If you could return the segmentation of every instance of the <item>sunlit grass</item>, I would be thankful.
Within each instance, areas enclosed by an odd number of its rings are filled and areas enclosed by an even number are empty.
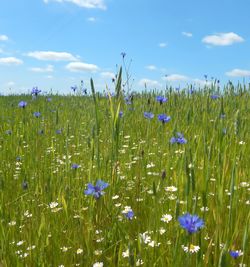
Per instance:
[[[159,94],[155,92],[135,94],[132,99],[126,100],[121,90],[121,72],[117,79],[116,96],[97,94],[92,83],[92,94],[86,96],[76,95],[66,96],[52,95],[49,102],[47,96],[32,97],[28,95],[0,97],[0,255],[0,265],[7,266],[91,266],[99,262],[106,266],[238,266],[248,266],[250,262],[249,229],[250,185],[250,90],[240,85],[233,87],[230,83],[220,94],[219,98],[210,97],[218,93],[213,86],[190,93],[188,89],[182,91],[168,90]],[[179,226],[178,217],[187,212],[197,215],[204,220],[204,227],[190,235]],[[84,194],[88,183],[94,184],[99,178],[109,184],[99,198]],[[170,142],[171,138],[177,138],[181,132],[187,143]],[[244,254],[235,259],[229,254],[230,250],[241,250]],[[168,122],[163,123],[158,120],[159,113],[172,117]],[[156,95],[164,95],[168,100],[162,104],[156,101]],[[144,117],[144,112],[150,112],[154,114],[153,118]],[[18,106],[20,101],[27,101],[27,106],[23,108]],[[128,211],[133,211],[133,217],[126,216]],[[34,112],[41,112],[40,117],[34,116]]]

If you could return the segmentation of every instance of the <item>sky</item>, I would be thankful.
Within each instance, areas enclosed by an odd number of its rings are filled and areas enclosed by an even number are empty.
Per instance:
[[[250,18],[249,14],[250,6],[250,0],[213,0],[207,1],[191,0],[60,0],[0,0],[0,94],[11,94],[28,93],[35,85],[44,92],[52,91],[61,94],[67,94],[71,92],[71,86],[80,85],[81,79],[88,90],[90,78],[94,79],[95,86],[97,91],[102,91],[107,88],[112,91],[114,87],[112,80],[120,66],[126,67],[128,72],[130,89],[136,91],[144,90],[146,85],[147,90],[155,89],[162,90],[168,85],[185,87],[188,83],[200,87],[206,83],[204,75],[208,76],[208,83],[212,77],[220,80],[222,84],[229,80],[233,82],[249,82],[250,72]],[[124,60],[121,53],[126,53]]]

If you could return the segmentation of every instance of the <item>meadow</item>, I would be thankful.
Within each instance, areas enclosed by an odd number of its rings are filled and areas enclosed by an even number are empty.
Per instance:
[[[221,88],[214,82],[202,89],[189,87],[178,90],[170,87],[163,91],[151,91],[129,94],[123,91],[121,70],[115,82],[115,92],[96,93],[93,81],[86,95],[77,93],[65,96],[55,95],[44,95],[38,91],[25,95],[0,96],[0,265],[4,267],[31,266],[57,267],[82,266],[144,266],[209,267],[250,266],[249,226],[250,213],[250,88],[248,84],[228,84]]]

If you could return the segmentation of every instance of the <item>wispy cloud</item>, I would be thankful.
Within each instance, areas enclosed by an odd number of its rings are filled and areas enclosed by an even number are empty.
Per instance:
[[[83,62],[72,62],[66,65],[66,69],[67,69],[72,72],[83,72],[81,71],[88,72],[94,72],[98,70],[99,69],[97,65],[85,63]]]
[[[107,8],[104,2],[104,0],[42,0],[46,3],[52,2],[52,1],[61,3],[66,2],[68,2],[76,5],[83,8],[93,9],[96,8],[103,9],[105,10]]]
[[[52,65],[48,65],[48,66],[44,68],[38,67],[34,67],[30,68],[30,71],[40,73],[53,72],[54,70],[54,66]]]
[[[97,18],[93,17],[88,17],[87,20],[88,21],[93,23],[97,21]]]
[[[208,44],[208,45],[221,46],[227,46],[231,45],[235,43],[239,43],[244,41],[244,39],[242,37],[235,33],[231,32],[227,33],[220,33],[212,35],[205,36],[202,40],[202,42]]]
[[[143,86],[143,88],[146,84],[147,87],[152,87],[154,88],[163,86],[158,82],[158,81],[145,78],[141,79],[138,83],[139,86]]]
[[[7,41],[9,39],[8,36],[4,35],[0,35],[0,41]]]
[[[171,82],[176,81],[186,81],[190,79],[190,78],[184,75],[176,74],[170,74],[172,75],[167,75],[161,79],[163,79],[163,80]]]
[[[228,72],[226,72],[226,75],[230,77],[250,77],[250,70],[234,69]]]
[[[30,57],[32,57],[39,60],[58,61],[73,61],[78,60],[73,55],[67,52],[63,52],[45,51],[35,51],[33,52],[29,52],[27,55]]]
[[[152,71],[152,70],[156,70],[158,68],[154,65],[149,65],[145,66],[145,68]]]
[[[13,57],[3,57],[5,58],[0,58],[0,64],[3,65],[19,65],[23,64],[23,61],[17,58]]]
[[[101,72],[100,75],[104,78],[109,78],[110,79],[115,78],[115,74],[112,72]]]
[[[167,43],[163,42],[162,42],[157,45],[161,48],[165,48],[167,45]]]
[[[183,35],[190,38],[191,37],[194,35],[190,32],[182,32],[182,36]]]

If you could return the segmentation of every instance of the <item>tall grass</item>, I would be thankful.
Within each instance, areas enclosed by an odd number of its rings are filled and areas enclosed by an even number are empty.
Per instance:
[[[102,262],[104,266],[229,266],[248,266],[250,262],[249,229],[250,185],[250,90],[243,85],[227,85],[217,100],[210,97],[218,91],[214,85],[195,92],[168,90],[158,93],[154,91],[135,94],[128,105],[124,99],[121,69],[117,77],[115,96],[96,93],[93,80],[91,83],[92,94],[85,96],[65,96],[53,95],[50,102],[44,95],[33,98],[28,95],[0,96],[0,266],[91,266],[95,263]],[[198,215],[205,221],[205,227],[191,235],[181,228],[178,221],[179,216],[187,212]],[[84,194],[87,184],[94,183],[99,179],[109,183],[109,187],[104,190],[105,194],[98,199]],[[171,144],[170,139],[180,131],[187,140],[187,144]],[[130,206],[135,215],[130,221],[122,212],[126,206]],[[171,120],[163,125],[156,116],[163,113],[171,116]],[[234,260],[229,254],[229,250],[241,250],[243,255]],[[191,244],[199,247],[199,251],[192,253],[184,251],[183,246],[189,248]],[[160,93],[169,99],[166,103],[160,104],[155,99]],[[29,104],[24,108],[18,108],[18,102],[24,99]],[[143,116],[145,111],[154,113],[154,119],[148,119]],[[173,217],[168,223],[161,220],[165,213]],[[38,119],[32,115],[37,110],[42,114]],[[77,168],[72,168],[72,164],[78,164]]]

